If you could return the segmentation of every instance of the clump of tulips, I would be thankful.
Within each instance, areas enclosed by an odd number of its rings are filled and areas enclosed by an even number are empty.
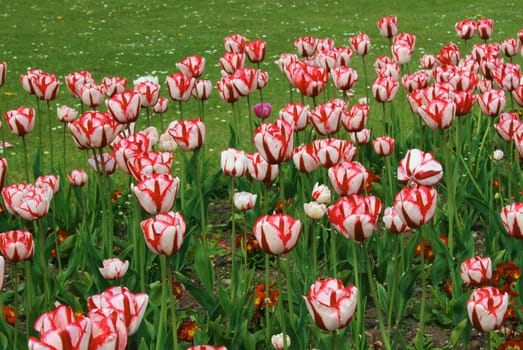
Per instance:
[[[54,162],[52,140],[49,161],[39,153],[31,174],[26,139],[35,137],[43,148],[40,101],[46,101],[50,116],[50,101],[57,100],[60,83],[54,75],[35,68],[20,76],[23,90],[36,97],[37,109],[23,106],[3,113],[9,130],[23,141],[25,182],[11,183],[6,168],[10,158],[0,158],[0,187],[5,211],[0,218],[0,307],[0,342],[11,348],[136,349],[244,349],[370,348],[366,311],[371,305],[375,310],[380,345],[386,349],[409,347],[424,349],[432,346],[425,327],[436,319],[449,331],[448,347],[467,347],[474,328],[491,348],[521,345],[520,242],[523,237],[523,212],[520,159],[523,155],[523,123],[515,109],[523,106],[521,67],[511,59],[521,51],[522,31],[500,43],[492,42],[493,20],[462,20],[454,26],[458,37],[468,43],[481,39],[464,52],[457,43],[444,44],[437,53],[423,55],[413,73],[417,36],[400,30],[396,16],[378,19],[376,42],[385,40],[391,54],[376,57],[370,73],[366,61],[372,53],[371,35],[363,33],[347,38],[347,45],[336,45],[333,39],[304,36],[293,40],[295,53],[282,53],[275,63],[289,86],[289,100],[281,107],[263,98],[270,76],[259,68],[265,57],[266,43],[236,34],[224,38],[224,52],[217,63],[223,76],[215,83],[205,79],[206,58],[193,54],[175,63],[177,71],[166,76],[163,84],[154,76],[139,77],[129,88],[127,78],[106,76],[99,85],[89,71],[72,72],[65,77],[66,88],[79,107],[58,106],[57,119],[64,124],[63,162]],[[214,87],[222,103],[231,104],[229,145],[221,150],[220,169],[211,170],[206,150],[207,125],[204,112]],[[84,167],[70,169],[65,154],[67,130],[78,150],[86,153]],[[210,214],[214,201],[225,202],[230,211],[225,224],[214,226]],[[199,115],[188,118],[183,106],[197,99]],[[170,99],[179,105],[173,119],[163,126]],[[416,323],[416,337],[406,336],[404,322]],[[198,303],[197,311],[185,307],[184,294]],[[0,88],[6,79],[7,64],[0,61]],[[226,272],[217,270],[219,258],[228,262]],[[214,190],[222,184],[229,189],[225,195]],[[31,135],[37,120],[39,136]],[[263,256],[253,263],[254,250]]]

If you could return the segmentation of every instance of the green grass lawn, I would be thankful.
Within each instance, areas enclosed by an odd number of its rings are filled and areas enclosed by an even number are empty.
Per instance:
[[[169,97],[164,82],[166,76],[177,71],[174,64],[186,56],[197,54],[206,58],[207,65],[203,78],[215,82],[220,78],[219,57],[224,53],[223,37],[239,32],[249,39],[261,38],[267,42],[267,56],[261,68],[269,72],[269,84],[264,91],[265,99],[273,104],[273,117],[289,100],[287,80],[273,63],[281,53],[294,53],[293,41],[300,36],[309,35],[319,38],[332,38],[338,46],[348,46],[348,37],[361,32],[371,35],[372,47],[366,63],[370,66],[377,56],[391,55],[388,40],[380,36],[376,26],[378,19],[387,15],[398,15],[399,32],[410,32],[417,36],[416,51],[409,67],[410,72],[418,69],[418,58],[425,53],[437,53],[441,46],[450,42],[457,42],[465,53],[464,46],[454,31],[454,23],[465,18],[491,17],[495,21],[493,41],[514,37],[521,26],[523,16],[514,2],[495,3],[488,1],[327,1],[264,1],[256,3],[249,1],[182,1],[172,4],[162,1],[72,1],[62,0],[49,3],[35,1],[11,2],[3,6],[0,49],[0,59],[8,63],[7,83],[0,89],[0,108],[2,112],[24,105],[36,107],[34,97],[26,94],[20,86],[19,76],[30,68],[39,68],[55,74],[62,82],[58,98],[51,102],[51,111],[54,115],[55,107],[64,104],[79,107],[78,101],[71,98],[65,84],[65,76],[73,71],[90,70],[98,83],[105,76],[123,76],[131,81],[145,74],[157,75],[162,85],[161,96]],[[231,107],[221,101],[215,89],[210,100],[206,105],[207,150],[218,158],[218,152],[228,146],[229,130],[226,123],[232,116]],[[21,140],[10,135],[6,139],[16,146],[6,154],[12,169],[21,166]],[[67,147],[71,166],[83,166],[84,158],[68,136]],[[183,106],[186,118],[192,119],[198,115],[198,102],[191,100]],[[61,140],[62,125],[53,118],[53,131],[52,140]],[[172,100],[165,120],[178,119],[178,107]],[[37,144],[34,135],[28,135],[29,151],[35,151]],[[351,67],[361,71],[361,59],[355,55]],[[355,98],[363,96],[363,82],[355,87]],[[242,113],[247,115],[247,105],[244,99],[239,103]],[[371,110],[371,126],[374,114],[382,112],[379,107]],[[374,78],[374,72],[369,70],[369,82]],[[402,108],[406,108],[406,103],[401,102]],[[54,149],[61,153],[61,146]],[[43,106],[44,116],[46,112],[45,102]]]

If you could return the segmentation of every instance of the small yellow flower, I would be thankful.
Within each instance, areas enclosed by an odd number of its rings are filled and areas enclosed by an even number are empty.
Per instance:
[[[86,12],[86,16],[87,14],[88,16],[93,14],[93,10],[87,10]]]
[[[56,17],[57,20],[62,20],[63,18],[63,17],[59,15],[57,16]]]
[[[6,96],[7,96],[11,97],[16,95],[16,92],[9,91],[5,91],[2,93]]]

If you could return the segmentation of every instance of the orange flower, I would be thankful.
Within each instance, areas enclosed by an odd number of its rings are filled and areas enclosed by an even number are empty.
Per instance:
[[[192,342],[195,334],[197,330],[198,331],[202,329],[201,328],[195,321],[184,321],[180,326],[177,331],[177,335],[180,340],[183,341]]]
[[[17,316],[16,309],[13,307],[11,307],[4,305],[4,317],[6,321],[7,322],[12,325],[15,325]]]
[[[244,234],[242,235],[238,235],[235,240],[235,243],[236,247],[242,247],[243,244],[245,244],[245,248],[248,255],[250,255],[260,250],[259,242],[256,239],[253,234]]]
[[[269,297],[266,301],[266,284],[258,284],[255,289],[255,293],[254,306],[257,309],[264,309],[266,303],[268,302],[270,308],[272,308],[276,305],[279,295],[279,291],[276,289],[272,289],[276,283],[271,283],[269,286]]]
[[[434,251],[433,250],[430,244],[430,242],[426,241],[422,241],[422,242],[417,244],[415,249],[415,253],[418,257],[421,253],[423,253],[426,260],[429,261],[433,261],[435,257]],[[442,241],[445,245],[448,245],[448,239],[445,235],[441,234],[439,236]]]
[[[507,340],[496,349],[501,350],[510,350],[508,349],[518,350],[523,349],[523,340],[522,336],[517,338],[512,338]]]
[[[177,281],[173,281],[172,284],[174,298],[178,300],[181,299],[185,290],[185,286],[180,282]]]
[[[500,184],[499,179],[495,178],[492,181],[493,186],[497,189],[499,189]]]
[[[365,189],[367,193],[371,191],[372,189],[372,184],[380,181],[381,177],[379,174],[376,174],[369,170],[367,170],[368,174],[368,177],[365,183]]]
[[[118,200],[119,199],[120,199],[122,195],[120,191],[118,190],[114,190],[112,200],[111,200],[113,204],[117,202]]]

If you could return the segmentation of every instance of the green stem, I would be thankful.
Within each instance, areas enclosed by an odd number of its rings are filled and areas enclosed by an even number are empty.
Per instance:
[[[167,279],[167,256],[163,255],[159,255],[161,269],[162,279],[162,290],[161,301],[160,318],[157,332],[158,336],[156,346],[156,350],[164,349],[165,345],[164,335],[167,334],[165,327],[167,310],[168,294],[167,296],[168,284],[170,283]]]
[[[46,309],[50,309],[51,304],[50,301],[50,291],[48,282],[48,268],[47,257],[45,249],[46,229],[44,223],[41,218],[38,222],[39,230],[38,230],[40,250],[39,254],[40,256],[40,262],[42,270],[44,287],[45,305]]]
[[[50,169],[54,166],[54,144],[52,136],[52,125],[51,120],[52,122],[51,114],[51,110],[50,101],[45,101],[47,102],[48,128],[48,134],[50,146],[50,158],[51,162]]]
[[[361,55],[363,68],[364,82],[364,86],[366,101],[366,103],[370,103],[368,95],[368,86],[367,71],[365,61],[365,56]]]
[[[183,103],[182,101],[178,101],[179,103],[180,116],[180,120],[182,120],[183,122],[184,118],[183,107]]]
[[[278,313],[280,321],[281,328],[283,335],[283,349],[286,350],[288,349],[287,341],[286,337],[287,333],[286,328],[286,324],[283,310],[282,309],[284,304],[280,301],[278,301]],[[290,282],[290,273],[287,274],[287,268],[285,271],[287,278],[287,298],[289,309],[289,317],[292,317],[293,313],[292,297]],[[281,271],[282,267],[282,262],[280,258],[280,255],[276,255],[277,263]],[[282,283],[281,284],[278,289],[283,291],[283,284],[281,280],[278,281]],[[266,298],[270,298],[270,291],[268,294],[266,291]]]
[[[250,95],[247,95],[248,110],[249,124],[250,135],[250,139],[253,140],[254,133],[253,120],[251,103],[250,99]],[[264,113],[263,110],[263,106],[262,109],[262,114]]]
[[[420,255],[421,259],[421,302],[419,320],[418,332],[415,338],[415,344],[417,349],[423,349],[425,336],[424,335],[425,318],[426,296],[426,282],[425,263],[425,259],[423,251]],[[422,241],[425,239],[422,233]]]
[[[63,172],[66,173],[66,146],[67,132],[67,128],[65,124],[64,123],[63,132]]]
[[[231,231],[231,253],[232,265],[231,288],[231,295],[233,296],[235,295],[235,291],[237,284],[236,278],[237,274],[236,255],[236,230],[235,209],[234,202],[235,182],[235,178],[233,175],[231,178],[231,195],[230,199],[231,211],[231,226],[232,224]]]
[[[363,249],[363,253],[366,259],[366,265],[368,281],[371,293],[375,303],[376,308],[376,312],[378,319],[379,327],[383,342],[384,342],[385,349],[390,350],[391,348],[390,342],[389,335],[386,331],[383,318],[381,303],[377,291],[376,283],[373,277],[371,266],[371,262],[367,247],[366,242],[363,242],[362,245]]]
[[[353,340],[356,349],[361,349],[362,347],[360,343],[360,336],[363,332],[365,326],[364,321],[365,323],[363,301],[362,287],[360,279],[361,272],[359,268],[359,258],[356,249],[356,243],[351,241],[350,244],[352,248],[352,260],[355,286],[359,289],[360,293],[357,299],[357,322],[356,331],[353,335]]]
[[[337,233],[334,231],[331,232],[330,247],[330,254],[331,266],[332,276],[335,277],[337,276],[337,256],[336,237]]]
[[[177,307],[177,300],[174,296],[174,293],[172,283],[173,274],[171,266],[169,261],[167,261],[167,282],[169,286],[169,299],[171,302],[171,327],[174,345],[174,350],[178,350],[179,348],[177,333],[178,325],[176,309]]]
[[[147,126],[150,127],[151,125],[151,117],[150,108],[148,107],[146,107],[146,112],[147,122]]]
[[[25,136],[22,136],[23,145],[24,157],[24,163],[25,177],[27,182],[31,181],[29,180],[28,159],[27,145],[26,143]]]

